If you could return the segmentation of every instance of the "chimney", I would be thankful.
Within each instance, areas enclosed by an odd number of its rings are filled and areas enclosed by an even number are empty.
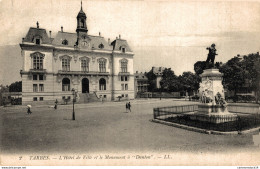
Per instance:
[[[61,26],[61,32],[63,32],[63,26]]]
[[[99,36],[101,36],[101,32],[99,32]]]
[[[121,39],[121,35],[119,33],[119,39]]]
[[[36,26],[37,24],[37,28],[39,28],[39,22],[37,20]]]
[[[108,43],[110,46],[110,38],[108,38]]]
[[[51,35],[52,31],[49,31],[50,37],[51,39]]]

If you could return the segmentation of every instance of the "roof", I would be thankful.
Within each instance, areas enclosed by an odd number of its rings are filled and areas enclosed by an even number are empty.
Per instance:
[[[86,15],[82,9],[82,7],[77,16],[77,18],[82,18],[80,17],[86,18]]]
[[[77,18],[83,17],[86,18],[86,15],[82,8],[82,0],[81,3],[81,8],[77,16]]]
[[[34,40],[36,37],[40,37],[42,41],[41,43],[44,44],[49,44],[51,43],[50,39],[47,34],[45,29],[37,28],[30,27],[29,31],[28,32],[23,41],[26,42],[34,42]]]
[[[117,39],[115,40],[110,44],[113,46],[113,50],[117,50],[121,51],[121,48],[124,47],[126,52],[132,52],[132,51],[128,44],[126,40],[121,39]]]
[[[136,79],[141,80],[148,80],[148,79],[145,74],[141,72],[142,73],[135,73],[134,75]]]
[[[75,33],[63,32],[59,31],[56,36],[54,40],[53,41],[53,45],[58,46],[70,47],[74,47],[75,44],[77,40],[77,33]],[[87,38],[90,44],[90,47],[96,49],[100,49],[99,46],[101,44],[105,45],[103,49],[108,50],[112,50],[112,48],[104,38],[104,37],[99,36],[95,36],[87,35]],[[62,42],[63,40],[67,40],[68,41],[68,45],[63,45]]]
[[[167,68],[164,67],[152,67],[152,70],[155,75],[162,75],[164,70]]]

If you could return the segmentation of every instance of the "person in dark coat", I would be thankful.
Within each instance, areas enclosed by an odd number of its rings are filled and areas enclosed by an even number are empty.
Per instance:
[[[54,109],[57,109],[57,106],[58,102],[56,98]]]
[[[128,104],[127,102],[126,105],[126,111],[128,114],[128,108],[129,110]]]
[[[128,104],[128,108],[131,113],[131,106],[130,101]]]
[[[32,113],[30,109],[31,107],[31,105],[27,105],[27,113],[30,114]]]

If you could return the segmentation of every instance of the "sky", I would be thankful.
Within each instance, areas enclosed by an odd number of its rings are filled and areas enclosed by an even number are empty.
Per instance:
[[[178,75],[185,71],[193,71],[193,65],[198,61],[205,61],[208,52],[205,48],[215,42],[218,55],[216,61],[225,62],[238,54],[243,55],[260,51],[260,2],[256,1],[195,1],[173,1],[168,0],[140,1],[117,0],[115,1],[93,0],[82,0],[83,5],[83,9],[87,16],[87,24],[90,35],[98,35],[101,31],[101,35],[112,40],[121,35],[121,39],[126,39],[134,53],[134,70],[141,72],[148,71],[154,66],[170,67]],[[76,17],[80,9],[80,0],[0,0],[0,35],[0,84],[9,84],[12,82],[20,80],[21,56],[19,44],[28,31],[30,27],[36,27],[37,20],[41,28],[45,28],[47,32],[52,31],[52,37],[54,37],[62,25],[65,32],[75,32],[76,28]]]

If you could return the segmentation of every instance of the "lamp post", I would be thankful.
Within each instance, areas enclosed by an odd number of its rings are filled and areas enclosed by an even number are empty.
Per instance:
[[[74,109],[75,95],[75,89],[73,87],[72,91],[73,97],[73,109],[72,116],[72,120],[75,120],[75,113]]]

